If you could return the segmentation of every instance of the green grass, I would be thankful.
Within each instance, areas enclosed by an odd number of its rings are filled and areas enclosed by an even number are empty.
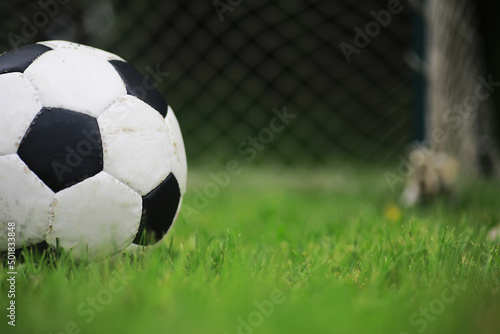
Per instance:
[[[384,183],[384,170],[372,171],[345,168],[339,171],[313,170],[270,171],[244,170],[199,213],[181,217],[164,242],[139,254],[122,255],[106,262],[76,263],[69,258],[28,259],[17,267],[16,328],[6,326],[7,269],[0,265],[1,333],[257,333],[500,333],[500,271],[499,244],[485,242],[488,228],[500,223],[499,186],[491,183],[468,185],[459,201],[450,205],[442,202],[423,209],[401,210],[399,220],[395,207],[392,215],[386,211],[397,198]],[[188,193],[183,204],[193,207],[194,189],[202,189],[209,180],[206,172],[191,171]],[[262,313],[256,304],[266,307]]]

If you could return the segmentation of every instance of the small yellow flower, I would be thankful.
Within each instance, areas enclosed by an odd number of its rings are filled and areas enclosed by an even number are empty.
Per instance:
[[[385,217],[392,222],[394,222],[394,223],[399,221],[401,216],[401,212],[398,206],[394,204],[390,204],[385,208],[384,213]]]

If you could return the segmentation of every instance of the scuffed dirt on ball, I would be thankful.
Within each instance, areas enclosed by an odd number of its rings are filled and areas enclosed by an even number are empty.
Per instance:
[[[55,209],[56,205],[57,207],[58,201],[55,197],[51,204],[51,208],[54,209]]]
[[[54,199],[50,205],[51,210],[50,215],[50,219],[53,219],[55,216],[55,209],[58,203],[58,201],[55,197]],[[49,225],[49,230],[51,229],[52,225]]]

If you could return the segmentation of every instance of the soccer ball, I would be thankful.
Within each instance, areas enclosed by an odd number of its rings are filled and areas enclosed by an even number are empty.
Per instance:
[[[117,253],[132,244],[141,245],[155,243],[167,233],[177,216],[186,187],[187,167],[183,141],[178,122],[172,110],[153,83],[120,57],[98,49],[64,41],[48,41],[25,46],[0,55],[0,252],[15,247],[30,246],[45,242],[50,246],[68,250],[76,257],[106,257]]]

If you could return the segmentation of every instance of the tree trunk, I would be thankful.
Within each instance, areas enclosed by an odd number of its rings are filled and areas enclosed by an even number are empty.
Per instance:
[[[498,149],[494,137],[494,106],[491,96],[491,90],[500,89],[500,78],[495,78],[486,71],[481,39],[478,31],[477,10],[473,0],[427,0],[425,15],[427,22],[427,75],[428,82],[427,123],[427,138],[433,145],[437,152],[444,152],[457,158],[463,172],[471,176],[500,176]]]

